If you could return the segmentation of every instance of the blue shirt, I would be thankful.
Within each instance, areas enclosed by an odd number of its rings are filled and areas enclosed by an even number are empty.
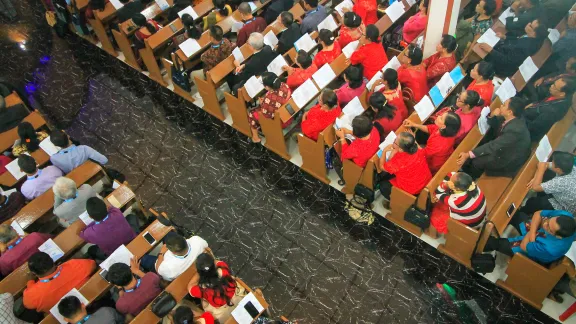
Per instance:
[[[324,6],[318,5],[317,8],[313,9],[306,13],[303,19],[300,27],[302,34],[309,33],[313,31],[317,31],[319,25],[328,15],[328,14]]]
[[[81,165],[89,159],[90,159],[100,164],[105,164],[109,161],[105,156],[88,146],[82,145],[76,146],[72,145],[68,147],[51,156],[50,159],[53,165],[57,167],[67,174],[77,167]]]
[[[22,184],[20,192],[25,196],[27,200],[32,200],[41,195],[48,190],[52,188],[57,178],[58,178],[64,175],[61,170],[54,166],[48,166],[39,171],[35,176],[28,177],[26,181]]]

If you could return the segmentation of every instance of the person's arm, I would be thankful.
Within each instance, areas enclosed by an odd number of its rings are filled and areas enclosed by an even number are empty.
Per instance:
[[[530,231],[525,235],[529,237],[529,242],[534,242],[536,238],[536,235],[540,227],[542,220],[541,211],[538,211],[533,214],[530,227]]]
[[[360,46],[351,56],[350,59],[351,66],[352,65],[362,64],[362,63],[365,59],[365,55]]]
[[[106,164],[108,161],[108,159],[103,155],[92,148],[87,146],[86,148],[86,152],[87,154],[89,159],[93,160],[98,163],[102,165]]]
[[[443,64],[437,64],[433,66],[426,69],[426,75],[428,79],[433,79],[443,75],[443,74],[447,72]]]
[[[544,190],[542,186],[543,177],[548,167],[548,162],[539,162],[537,169],[533,178],[528,184],[527,186],[528,188],[533,190],[536,192],[540,192],[544,191]]]
[[[155,265],[156,272],[158,273],[160,266],[162,263],[164,259],[164,256],[167,250],[168,250],[166,245],[164,244],[161,249],[157,256],[158,257],[156,262]]]
[[[448,204],[448,199],[450,196],[448,190],[447,183],[450,179],[453,172],[447,175],[439,185],[436,189],[434,194],[437,200],[440,201],[445,204]]]
[[[126,314],[125,321],[126,324],[130,323],[134,318],[135,317],[131,314]]]
[[[518,140],[516,133],[507,132],[503,132],[502,134],[493,140],[473,150],[473,154],[477,157],[490,154],[497,152],[501,149],[506,149],[513,148],[515,144]]]
[[[140,270],[140,260],[135,259],[137,258],[132,258],[130,262],[130,266],[132,273],[140,277],[141,278],[145,276],[145,274],[144,272]]]
[[[187,287],[187,289],[190,295],[191,295],[194,297],[198,297],[193,294],[193,288],[197,286],[199,281],[200,277],[198,273],[196,273],[191,279],[188,284]]]
[[[416,128],[416,129],[426,133],[430,133],[430,129],[428,128],[432,125],[423,125],[415,123],[412,121],[408,119],[405,119],[403,125],[408,128]]]

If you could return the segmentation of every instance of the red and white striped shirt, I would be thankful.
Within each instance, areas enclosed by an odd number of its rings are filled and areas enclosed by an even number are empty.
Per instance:
[[[447,183],[455,172],[451,172],[445,177],[443,181],[434,192],[439,201],[447,205],[450,210],[450,217],[459,221],[462,223],[472,227],[476,226],[482,223],[486,215],[486,200],[484,194],[477,187],[478,193],[473,198],[471,192],[454,192],[448,187]]]

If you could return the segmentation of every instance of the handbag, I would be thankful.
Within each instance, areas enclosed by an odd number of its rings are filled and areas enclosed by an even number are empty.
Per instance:
[[[477,253],[478,245],[483,236],[487,224],[492,223],[494,226],[494,222],[488,221],[483,225],[479,236],[477,240],[470,260],[472,268],[477,272],[484,274],[493,272],[496,264],[495,261],[495,257],[490,253]],[[496,229],[497,238],[500,238],[498,231]]]
[[[407,209],[404,216],[404,220],[408,222],[417,226],[423,230],[430,226],[430,218],[429,216],[431,208],[431,203],[429,195],[426,202],[426,209],[424,210],[420,209],[417,205],[416,201],[411,207]]]
[[[173,296],[169,292],[163,291],[159,296],[155,298],[152,304],[151,309],[154,314],[160,318],[162,318],[170,313],[173,308],[177,305],[177,303]]]
[[[188,73],[185,69],[181,60],[177,55],[174,55],[174,63],[171,68],[172,81],[178,86],[187,92],[191,92],[191,87],[189,79]]]

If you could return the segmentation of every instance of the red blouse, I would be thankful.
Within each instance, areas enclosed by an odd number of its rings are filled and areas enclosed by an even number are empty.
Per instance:
[[[376,0],[357,0],[354,5],[352,10],[361,17],[362,21],[366,26],[371,24],[375,24],[378,20],[377,13],[378,6]]]
[[[342,49],[350,43],[357,40],[362,36],[362,31],[361,33],[360,27],[356,28],[349,28],[345,26],[342,26],[340,30],[339,37],[337,41]]]
[[[426,161],[426,157],[424,150],[420,149],[417,152],[411,155],[405,152],[398,152],[388,161],[384,163],[382,167],[389,173],[396,176],[390,180],[392,185],[413,195],[418,194],[427,184],[432,178],[428,165]]]
[[[487,84],[478,85],[476,84],[476,80],[473,80],[471,84],[468,86],[467,90],[473,90],[477,92],[483,100],[485,106],[489,106],[491,104],[492,98],[494,91],[494,85],[491,81],[486,83]]]
[[[426,67],[426,71],[428,82],[428,87],[432,88],[445,73],[451,71],[455,68],[457,63],[455,57],[453,53],[450,57],[440,57],[440,53],[436,53],[422,62]]]
[[[196,298],[201,298],[205,300],[214,307],[220,307],[226,305],[227,303],[225,298],[220,296],[215,296],[215,290],[212,288],[202,288],[197,285],[192,287],[190,291],[190,295]],[[224,261],[219,261],[215,266],[221,269],[222,273],[221,277],[231,276],[228,265]],[[236,283],[231,284],[233,285],[229,285],[224,289],[227,297],[231,300],[234,295],[236,290]]]
[[[352,65],[362,64],[364,68],[363,75],[369,80],[380,70],[388,63],[388,59],[386,54],[384,48],[380,42],[374,42],[376,43],[371,43],[361,46],[351,55],[350,60]]]
[[[422,65],[407,67],[403,65],[397,69],[399,83],[400,82],[404,87],[411,89],[414,95],[414,100],[418,102],[428,93],[429,89],[427,83],[426,68]]]
[[[402,118],[401,114],[397,111],[395,111],[394,117],[391,119],[385,118],[381,118],[375,121],[375,122],[379,123],[383,128],[385,137],[388,133],[392,132],[395,132],[401,125],[404,119]]]
[[[323,50],[318,52],[314,58],[313,63],[319,68],[321,68],[324,64],[329,63],[335,60],[342,52],[341,48],[338,42],[334,42],[333,46],[334,45],[332,50],[328,51]]]
[[[314,73],[319,69],[315,64],[311,64],[307,69],[298,68],[294,68],[293,73],[288,76],[286,82],[290,89],[294,90],[301,85],[307,80],[311,78]]]
[[[359,139],[354,140],[351,144],[347,144],[346,142],[342,144],[342,151],[341,158],[342,160],[351,159],[354,163],[363,168],[365,167],[369,159],[373,157],[377,152],[379,148],[380,141],[380,137],[377,129],[373,127],[371,132],[369,138],[365,140]]]
[[[143,41],[151,36],[151,34],[147,34],[140,31],[140,29],[135,32],[135,36],[140,40]],[[154,27],[157,32],[160,28],[160,25],[155,21],[152,19],[150,19],[146,21],[154,26]],[[148,32],[149,32],[147,29],[145,30]],[[142,27],[145,28],[147,27]]]
[[[329,111],[325,111],[321,109],[321,105],[317,103],[317,105],[310,109],[306,116],[306,119],[301,122],[301,128],[304,135],[311,139],[317,141],[320,133],[336,120],[342,113],[340,106],[338,106]]]
[[[388,104],[396,108],[396,112],[399,113],[403,120],[409,117],[409,113],[408,115],[408,110],[404,102],[404,101],[400,84],[396,89],[386,90],[385,91],[383,87],[381,91],[387,99]]]
[[[430,135],[425,148],[422,150],[425,152],[428,165],[430,170],[432,174],[435,174],[442,166],[454,151],[454,144],[456,136],[449,137],[445,137],[441,135],[438,126],[433,124],[426,126]]]

